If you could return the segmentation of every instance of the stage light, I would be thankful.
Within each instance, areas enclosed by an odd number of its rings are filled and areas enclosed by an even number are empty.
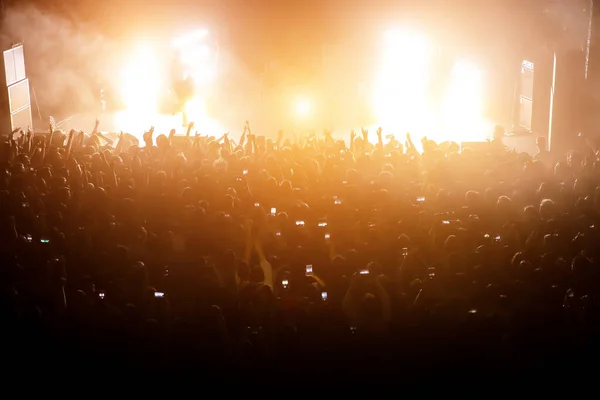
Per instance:
[[[185,105],[185,110],[187,114],[190,123],[192,121],[198,124],[197,127],[203,121],[207,118],[206,111],[206,105],[204,100],[201,96],[197,96],[189,100]]]
[[[201,59],[205,59],[209,58],[211,54],[211,50],[209,46],[205,45],[198,47],[198,58]]]
[[[300,97],[296,99],[295,108],[295,112],[297,116],[304,118],[308,117],[312,114],[313,108],[312,102],[308,98],[304,97]]]
[[[400,56],[404,53],[410,54],[414,58],[422,60],[429,56],[430,49],[430,45],[426,37],[415,31],[398,29],[390,29],[384,33],[384,41],[385,55],[389,57]]]
[[[444,130],[454,138],[456,142],[463,141],[478,141],[484,136],[489,128],[482,116],[483,110],[483,89],[484,85],[483,78],[483,72],[477,65],[469,61],[461,60],[454,64],[451,74],[450,82],[447,88],[443,103],[443,122]]]
[[[406,30],[396,29],[385,32],[383,39],[380,67],[376,78],[373,105],[378,124],[388,129],[404,131],[429,130],[423,126],[431,121],[430,110],[428,102],[428,89],[431,64],[431,48],[428,40],[417,32]]]
[[[176,47],[184,47],[191,43],[196,42],[202,40],[208,36],[209,32],[205,29],[201,29],[181,36],[174,41],[173,44]]]
[[[205,39],[209,32],[202,30],[181,36],[176,42],[177,53],[182,66],[184,76],[188,76],[192,78],[196,85],[205,85],[211,83],[216,75],[217,71],[217,50],[212,42]]]
[[[132,53],[133,57],[126,63],[122,73],[122,77],[121,92],[124,103],[127,109],[141,113],[147,112],[151,113],[156,111],[158,103],[159,91],[161,76],[159,65],[158,58],[153,48],[148,44],[142,44]]]

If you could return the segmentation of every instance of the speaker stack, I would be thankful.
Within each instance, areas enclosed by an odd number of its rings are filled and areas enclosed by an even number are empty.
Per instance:
[[[520,127],[530,131],[532,130],[533,122],[533,104],[534,82],[534,63],[523,59],[521,67],[521,73],[519,85],[520,90],[519,97],[519,110],[518,114],[519,118],[518,122]]]
[[[584,127],[582,121],[583,117],[582,108],[585,104],[585,78],[586,56],[584,51],[572,49],[559,49],[552,51],[543,49],[534,54],[532,58],[536,63],[522,60],[520,79],[518,83],[517,102],[517,110],[513,124],[526,131],[535,132],[536,136],[545,136],[552,151],[563,154],[573,147],[578,133],[582,131]]]
[[[551,102],[549,122],[550,126],[549,133],[549,140],[550,150],[563,155],[574,148],[578,133],[582,131],[584,115],[582,111],[585,104],[585,74],[586,54],[579,50],[555,52],[555,58],[551,92]]]
[[[0,133],[5,134],[9,133],[17,128],[21,128],[25,130],[29,127],[33,129],[30,99],[29,82],[26,76],[24,56],[24,50],[22,45],[17,45],[12,48],[3,52],[3,56],[4,74],[0,74],[1,78],[4,82],[0,82],[0,116]]]

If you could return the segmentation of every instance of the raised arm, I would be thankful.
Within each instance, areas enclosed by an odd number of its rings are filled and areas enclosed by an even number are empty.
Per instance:
[[[273,289],[273,273],[271,264],[267,260],[264,253],[260,240],[257,236],[254,240],[254,247],[259,257],[260,262],[260,266],[263,272],[264,276],[264,284]]]
[[[91,136],[96,135],[94,134],[98,133],[98,129],[100,121],[97,117],[94,124],[94,127],[90,135]]]
[[[186,133],[186,137],[189,138],[193,129],[195,125],[194,122],[190,122],[187,129]]]
[[[247,220],[244,225],[244,231],[245,229],[246,236],[243,259],[247,264],[249,264],[251,259],[253,247],[252,225],[252,221],[251,220]]]
[[[380,127],[376,130],[378,142],[377,143],[377,149],[382,150],[383,150],[383,144],[382,135],[383,129]]]

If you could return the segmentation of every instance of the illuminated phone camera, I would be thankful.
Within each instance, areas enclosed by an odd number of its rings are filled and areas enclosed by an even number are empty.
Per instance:
[[[435,268],[428,268],[428,277],[429,279],[433,279],[435,276]]]

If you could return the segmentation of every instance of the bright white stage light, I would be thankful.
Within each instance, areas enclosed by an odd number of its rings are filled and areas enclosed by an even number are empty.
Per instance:
[[[134,110],[139,113],[151,113],[156,111],[158,104],[159,91],[161,76],[157,55],[154,48],[147,44],[143,44],[138,47],[137,51],[132,53],[131,59],[126,62],[122,72],[121,95],[127,109]]]
[[[406,30],[388,30],[384,36],[380,68],[376,79],[373,106],[379,124],[389,129],[409,131],[426,130],[423,125],[430,121],[428,97],[429,74],[431,66],[431,50],[428,40],[417,32]]]
[[[201,30],[194,31],[188,34],[182,36],[176,39],[173,43],[174,47],[184,47],[192,43],[202,40],[208,36],[208,30],[204,29],[199,29]]]
[[[483,108],[483,72],[473,62],[462,60],[456,63],[453,68],[451,74],[451,80],[446,92],[443,104],[443,122],[445,130],[454,137],[463,141],[471,141],[479,138],[486,134],[485,130],[486,128],[482,118]]]
[[[211,83],[217,74],[217,52],[212,44],[206,38],[209,32],[205,30],[199,30],[183,36],[174,41],[183,70],[183,75],[187,77],[191,77],[197,85],[203,85]]]
[[[394,56],[402,55],[403,53],[412,55],[412,57],[421,60],[428,58],[430,54],[430,45],[427,39],[416,31],[392,29],[387,31],[384,35],[385,56],[395,58]]]
[[[311,115],[313,110],[313,106],[311,100],[305,97],[301,97],[296,100],[295,107],[295,111],[296,115],[300,117],[305,118]]]

